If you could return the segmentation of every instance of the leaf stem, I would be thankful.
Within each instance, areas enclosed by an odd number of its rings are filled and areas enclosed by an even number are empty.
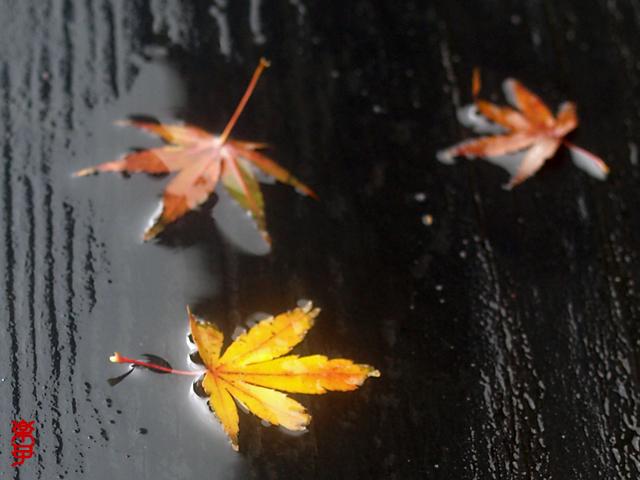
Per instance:
[[[224,144],[227,140],[239,117],[246,105],[254,90],[258,80],[260,77],[264,69],[268,67],[270,64],[265,58],[261,58],[259,63],[255,70],[246,90],[228,123],[219,138],[220,142],[220,145]]]
[[[474,67],[472,74],[472,95],[475,102],[478,98],[480,92],[481,86],[481,76],[479,67]]]
[[[198,376],[203,373],[199,371],[194,371],[178,370],[147,362],[141,360],[133,359],[123,356],[118,352],[116,352],[109,358],[112,363],[125,363],[142,366],[148,368],[165,372],[175,374],[193,376]]]

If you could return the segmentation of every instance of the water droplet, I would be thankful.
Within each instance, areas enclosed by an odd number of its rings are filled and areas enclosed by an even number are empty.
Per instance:
[[[425,193],[423,192],[418,192],[414,194],[414,199],[419,202],[423,202],[425,201],[427,197]]]
[[[164,46],[156,44],[148,44],[143,47],[142,50],[143,55],[151,59],[157,59],[166,57],[168,54],[168,49]]]
[[[251,328],[260,322],[267,319],[272,318],[274,316],[270,314],[265,312],[256,312],[248,317],[245,323],[250,328]]]
[[[232,340],[235,340],[240,336],[245,333],[246,333],[246,329],[242,327],[238,326],[237,326],[231,336]]]
[[[298,307],[307,312],[311,310],[313,306],[313,304],[311,300],[307,299],[299,299],[296,303]]]

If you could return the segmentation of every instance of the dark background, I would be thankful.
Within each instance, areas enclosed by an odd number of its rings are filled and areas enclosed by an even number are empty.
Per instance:
[[[3,478],[38,479],[354,478],[409,479],[635,479],[640,475],[638,245],[640,234],[638,144],[640,133],[640,2],[610,0],[381,2],[110,0],[4,0],[0,2],[0,122],[3,163],[0,173],[0,394],[0,470]],[[297,352],[342,356],[375,365],[383,374],[353,393],[298,397],[314,415],[308,434],[292,436],[241,413],[240,454],[232,451],[214,417],[193,393],[190,378],[136,371],[114,388],[106,380],[127,370],[107,362],[114,349],[133,356],[154,352],[181,369],[188,366],[186,303],[221,326],[228,339],[252,312],[283,312],[302,298],[312,299],[324,312]],[[166,180],[108,175],[72,180],[73,170],[115,158],[132,147],[159,144],[136,131],[114,127],[112,121],[137,113],[192,122],[217,132],[223,128],[261,54],[272,62],[233,135],[271,143],[273,157],[318,191],[322,201],[315,202],[282,185],[264,186],[273,250],[267,257],[248,254],[226,238],[210,211],[215,200],[170,228],[160,242],[142,245],[140,238]],[[455,120],[456,107],[468,102],[471,68],[481,66],[489,98],[506,75],[521,79],[555,108],[562,99],[576,100],[582,122],[572,140],[604,157],[613,170],[607,182],[595,181],[572,165],[565,150],[513,193],[501,190],[507,173],[485,162],[460,161],[453,168],[436,162],[434,152],[469,135]],[[37,420],[38,453],[19,470],[11,469],[11,419]],[[420,221],[425,213],[434,216],[430,227]],[[212,211],[222,216],[223,200]]]

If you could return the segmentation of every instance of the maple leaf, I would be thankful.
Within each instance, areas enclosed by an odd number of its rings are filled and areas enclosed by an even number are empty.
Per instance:
[[[330,359],[322,355],[312,355],[301,357],[297,355],[286,355],[305,337],[320,311],[309,302],[304,306],[263,320],[235,339],[222,355],[223,333],[211,323],[200,322],[188,309],[191,334],[206,369],[202,385],[209,398],[209,404],[221,423],[234,449],[238,450],[239,417],[236,402],[263,420],[293,431],[303,431],[312,418],[302,405],[282,392],[313,394],[322,394],[328,391],[349,391],[357,389],[369,377],[380,377],[380,372],[369,365],[357,364],[347,359]],[[110,359],[113,363],[128,363],[162,371],[185,375],[200,375],[204,372],[185,371],[125,357],[116,352]]]
[[[574,164],[596,178],[604,180],[610,170],[602,159],[568,141],[564,137],[578,126],[578,121],[575,104],[571,102],[562,103],[555,117],[540,98],[515,79],[507,79],[502,83],[505,96],[514,108],[507,106],[500,106],[478,98],[481,85],[479,72],[476,68],[472,78],[473,108],[462,110],[462,123],[467,123],[481,133],[490,131],[495,133],[495,126],[499,127],[501,133],[477,138],[462,142],[439,152],[437,158],[445,163],[451,163],[456,155],[468,158],[485,158],[508,170],[512,176],[505,188],[511,189],[536,173],[548,159],[554,155],[561,144],[569,148]],[[513,158],[499,158],[506,155],[524,151],[521,161],[514,165]]]
[[[255,167],[283,183],[289,184],[305,195],[318,198],[312,190],[267,156],[260,152],[267,145],[260,143],[231,140],[229,136],[252,93],[262,72],[269,64],[265,59],[261,59],[242,98],[221,135],[214,135],[196,126],[135,121],[117,122],[121,125],[131,125],[161,137],[169,145],[131,153],[120,159],[77,171],[73,176],[84,176],[100,172],[113,172],[161,174],[179,172],[167,185],[163,194],[161,213],[144,233],[144,240],[150,240],[163,231],[165,227],[205,202],[214,190],[220,180],[240,206],[252,216],[263,238],[270,244],[270,239],[266,227],[263,196],[253,169]]]

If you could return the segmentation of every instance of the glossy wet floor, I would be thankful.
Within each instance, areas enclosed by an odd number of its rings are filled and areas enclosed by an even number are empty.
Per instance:
[[[635,478],[639,475],[638,387],[638,213],[638,17],[635,6],[597,0],[588,6],[574,2],[406,2],[355,2],[340,6],[302,2],[241,2],[154,0],[148,2],[28,0],[1,4],[0,122],[4,133],[0,192],[1,276],[0,390],[5,400],[0,411],[0,470],[5,478],[81,479],[310,478],[547,479]],[[228,338],[253,312],[281,312],[302,298],[312,299],[324,312],[298,353],[322,352],[375,365],[383,376],[352,393],[300,398],[314,416],[309,433],[292,437],[247,415],[241,416],[240,453],[232,452],[216,420],[191,388],[192,379],[137,371],[113,387],[107,381],[122,371],[107,360],[114,350],[161,355],[177,369],[189,366],[185,304],[219,324]],[[251,230],[225,230],[223,218],[238,218],[214,198],[198,212],[187,215],[158,242],[143,244],[140,239],[167,179],[107,176],[71,179],[72,171],[114,158],[129,149],[160,144],[149,137],[112,125],[132,113],[184,120],[216,132],[223,128],[261,55],[273,61],[235,131],[236,137],[269,142],[272,157],[316,190],[322,201],[313,202],[282,185],[264,186],[266,213],[274,249],[266,256],[251,247]],[[566,152],[512,193],[500,189],[507,173],[487,163],[460,162],[454,169],[436,162],[435,152],[464,137],[454,114],[468,100],[468,79],[474,65],[482,66],[488,92],[507,76],[519,78],[553,105],[566,98],[577,101],[581,122],[572,139],[603,157],[613,169],[608,182],[597,182],[573,168]],[[10,425],[17,417],[36,420],[38,443],[35,456],[18,470],[10,467]]]

